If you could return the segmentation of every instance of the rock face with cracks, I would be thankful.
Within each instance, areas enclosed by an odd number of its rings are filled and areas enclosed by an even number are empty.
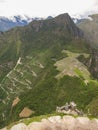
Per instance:
[[[23,123],[18,124],[13,126],[12,127],[10,130],[98,130],[98,119],[94,119],[90,120],[89,118],[85,117],[79,117],[75,118],[71,116],[63,116],[62,118],[59,116],[52,116],[54,117],[50,117],[47,119],[43,119],[39,122],[33,122],[28,125],[28,126]]]

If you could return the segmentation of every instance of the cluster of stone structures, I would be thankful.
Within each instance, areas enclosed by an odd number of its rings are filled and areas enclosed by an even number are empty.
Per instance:
[[[82,109],[80,112],[77,108],[77,105],[73,102],[69,102],[71,103],[67,103],[63,106],[59,107],[56,108],[56,112],[67,114],[69,114],[77,116],[78,115],[83,116],[83,114]]]

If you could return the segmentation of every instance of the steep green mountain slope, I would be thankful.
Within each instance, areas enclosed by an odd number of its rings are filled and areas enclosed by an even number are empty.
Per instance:
[[[82,32],[84,32],[86,37],[91,43],[92,47],[96,48],[97,47],[98,49],[98,14],[94,14],[89,16],[91,19],[92,20],[88,19],[80,20],[82,21],[77,24],[80,29],[84,31]]]
[[[91,47],[94,48],[92,52],[92,64],[90,68],[91,72],[94,77],[98,79],[98,61],[97,63],[98,55],[98,14],[94,14],[89,16],[91,19],[90,20],[88,19],[80,20],[82,21],[78,23],[77,26],[83,31],[85,36],[84,37],[88,40]]]
[[[85,39],[83,39],[83,34],[81,30],[79,30],[73,22],[68,14],[62,14],[52,19],[46,20],[34,21],[27,26],[13,29],[0,35],[0,69],[1,73],[0,82],[0,126],[5,125],[20,118],[19,116],[22,110],[27,107],[34,112],[31,116],[41,115],[54,112],[56,110],[56,106],[63,105],[67,102],[71,101],[75,101],[78,105],[80,109],[82,109],[86,112],[90,110],[91,114],[98,116],[98,111],[92,111],[92,107],[96,107],[96,101],[98,97],[98,82],[94,78],[91,72],[94,71],[91,69],[96,67],[92,64],[95,62],[93,55],[92,50]],[[13,99],[20,99],[17,101]]]

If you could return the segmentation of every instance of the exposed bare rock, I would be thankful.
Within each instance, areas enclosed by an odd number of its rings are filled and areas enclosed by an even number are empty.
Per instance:
[[[21,124],[14,125],[11,129],[12,130],[27,130],[27,126],[23,123],[19,123]]]
[[[76,119],[75,130],[90,130],[90,120],[88,118],[84,117],[79,117],[77,118]]]
[[[45,67],[40,63],[39,62],[39,67],[43,69]]]
[[[91,119],[90,126],[90,130],[98,130],[98,119],[93,119],[92,121]]]
[[[51,130],[49,126],[49,125],[42,123],[38,122],[34,122],[30,124],[29,123],[28,130]]]
[[[24,117],[28,117],[32,115],[34,112],[35,111],[33,111],[27,107],[25,107],[21,112],[19,115],[20,118]]]
[[[46,124],[50,126],[51,124],[51,122],[50,121],[46,119],[42,119],[41,122],[44,124]]]
[[[42,119],[41,122],[34,122],[30,123],[27,127],[25,124],[21,123],[13,126],[10,130],[98,130],[98,119],[94,119],[90,120],[89,118],[85,117],[79,117],[75,118],[71,116],[63,116],[61,119],[61,116],[53,116],[51,117],[47,118],[49,119]],[[6,130],[5,128],[4,130]]]
[[[48,120],[52,123],[57,123],[61,122],[61,116],[52,116],[54,117],[49,117]]]
[[[5,128],[0,129],[1,130],[7,130],[6,126]]]
[[[64,129],[73,130],[75,127],[76,121],[74,117],[70,116],[64,116],[62,120],[62,126]]]
[[[17,97],[13,100],[12,107],[13,107],[17,105],[20,101],[19,97]]]

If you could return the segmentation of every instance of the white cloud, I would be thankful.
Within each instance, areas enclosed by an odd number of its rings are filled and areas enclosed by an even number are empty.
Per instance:
[[[2,15],[8,16],[18,14],[26,14],[32,16],[41,16],[44,17],[42,16],[54,15],[52,14],[59,15],[57,14],[68,12],[70,14],[76,14],[85,12],[91,9],[92,7],[92,9],[96,6],[95,2],[97,1],[91,0],[6,0],[6,2],[0,3],[0,15],[4,16]],[[4,0],[0,0],[2,1]]]
[[[0,0],[0,4],[1,3],[5,2],[5,0]]]
[[[98,6],[98,0],[95,0],[95,6],[97,4]]]
[[[98,0],[93,0],[93,4],[89,7],[91,8],[89,8],[85,11],[84,12],[85,15],[90,14],[98,13]]]
[[[96,10],[97,12],[98,8],[98,0],[94,0],[94,2],[90,9],[90,10],[94,11],[92,10]]]

